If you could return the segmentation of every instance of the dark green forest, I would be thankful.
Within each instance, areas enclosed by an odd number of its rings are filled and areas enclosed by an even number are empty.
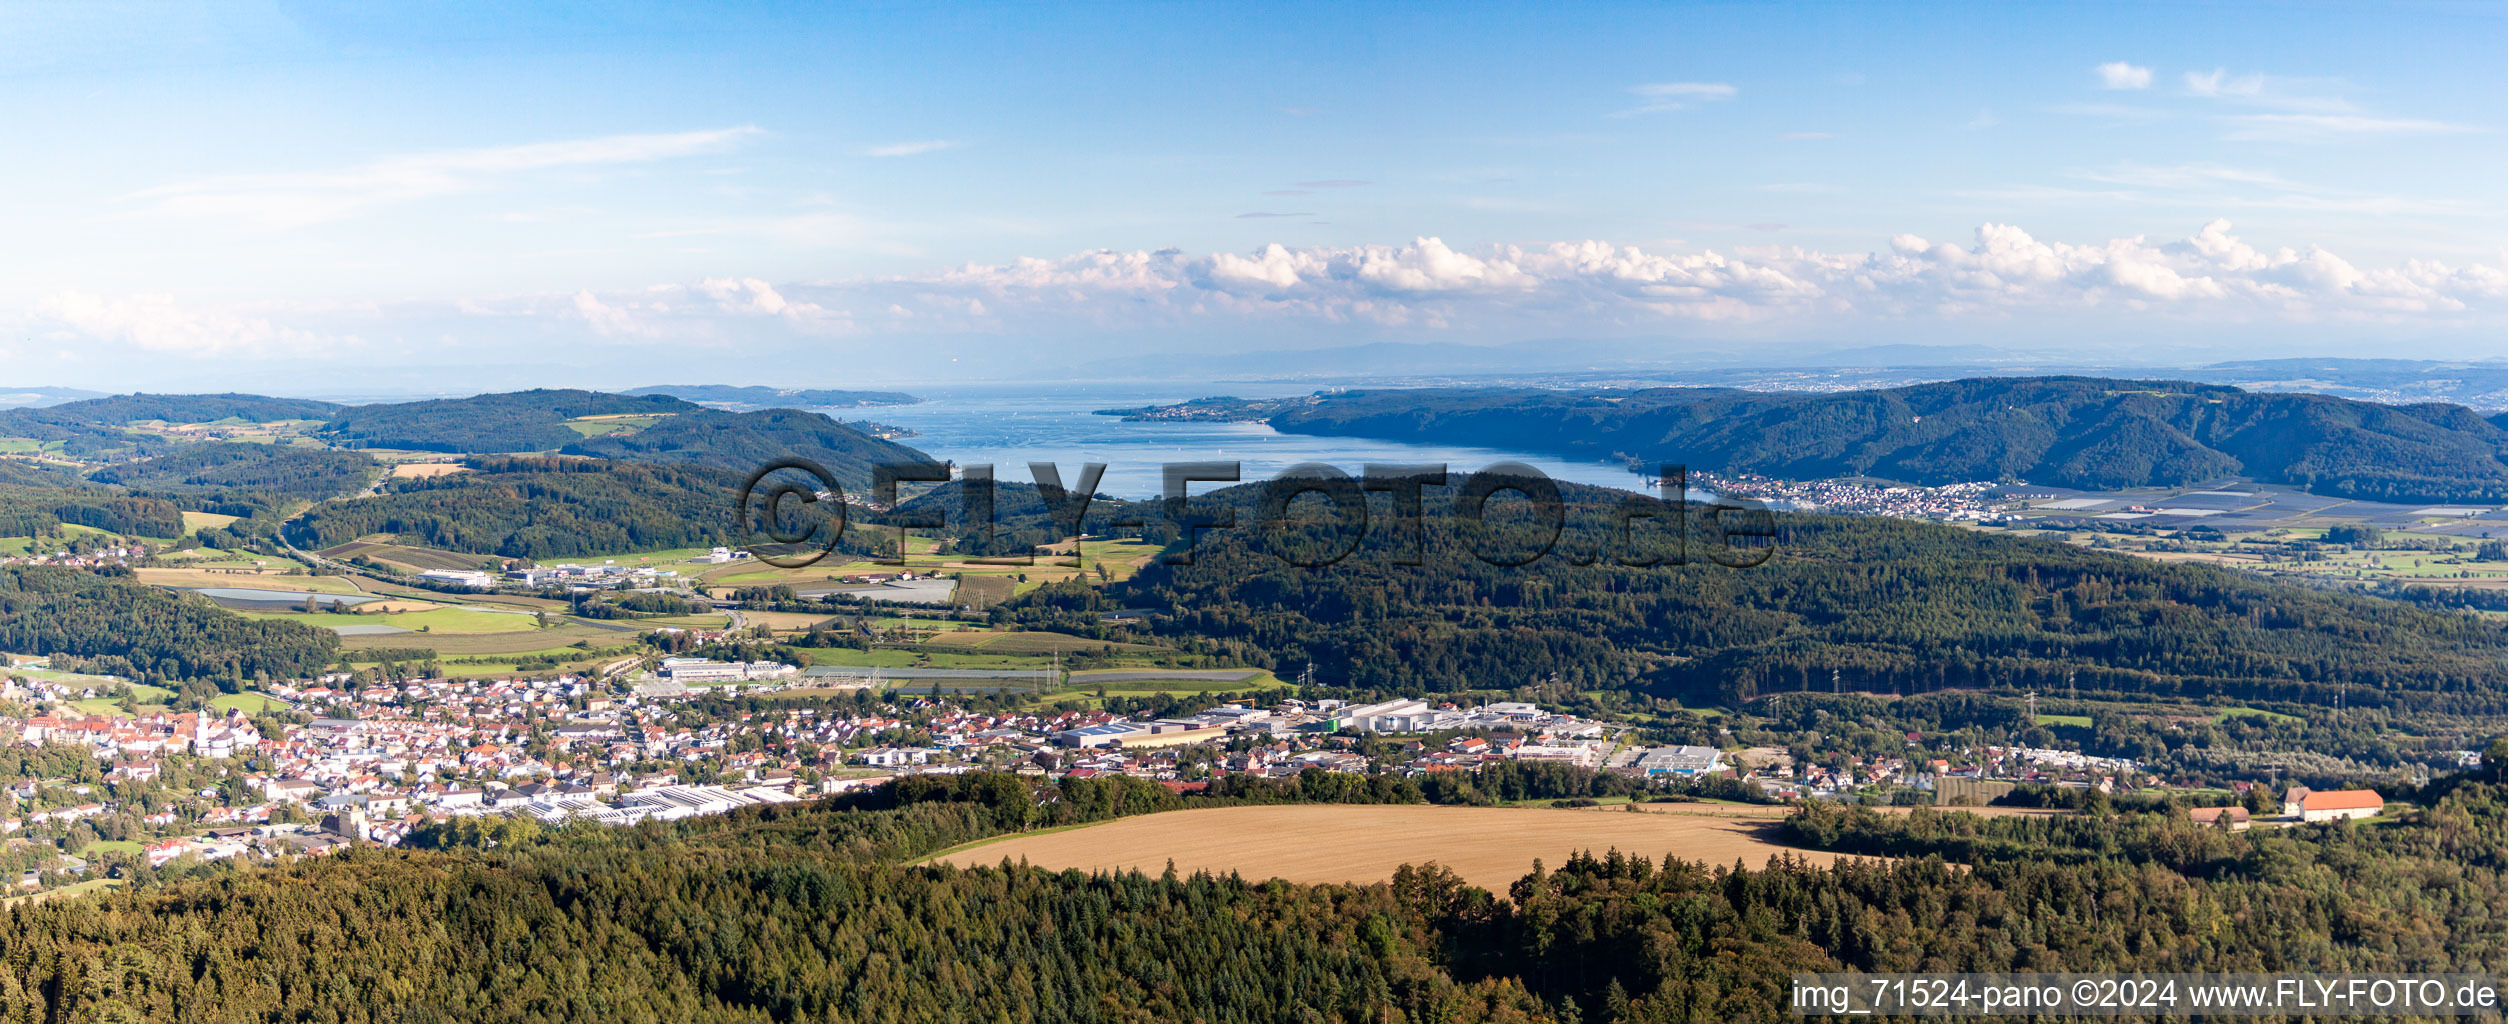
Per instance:
[[[1572,391],[1508,388],[1446,388],[1352,391],[1288,403],[1267,421],[1280,431],[1539,450],[1569,456],[1809,479],[1868,475],[1909,482],[2014,481],[2087,489],[2190,484],[2237,475],[2352,498],[2403,502],[2508,501],[2508,431],[2463,407],[2443,404],[2385,405],[2320,395],[2248,392],[2222,385],[2075,377],[1974,379],[1845,393],[1756,392],[1708,388]]]
[[[142,682],[209,681],[232,693],[256,681],[304,678],[317,674],[339,659],[339,639],[332,631],[284,620],[246,618],[220,608],[201,596],[137,583],[127,576],[50,567],[0,567],[0,650],[54,656],[56,664],[129,677]]]
[[[410,543],[460,552],[537,559],[622,551],[735,544],[733,504],[744,473],[690,464],[665,465],[563,457],[479,456],[467,460],[472,472],[392,481],[384,495],[321,505],[288,525],[289,538],[303,548],[324,548],[375,533],[393,533]]]
[[[163,498],[116,494],[92,488],[25,488],[0,485],[0,537],[34,537],[51,535],[65,523],[86,526],[115,533],[155,538],[179,537],[185,530],[179,506]]]
[[[235,442],[207,442],[154,458],[109,466],[90,474],[91,480],[138,489],[205,489],[257,492],[308,500],[318,500],[363,489],[378,467],[372,458],[359,452]]]
[[[430,849],[368,850],[0,911],[0,1021],[340,1021],[903,1022],[1012,1021],[1683,1022],[1787,1020],[1784,981],[1791,971],[2482,971],[2508,964],[2508,806],[2491,783],[2448,779],[2398,822],[2229,832],[2193,825],[2181,810],[2093,807],[2076,817],[1990,820],[1925,810],[1903,817],[1806,807],[1782,828],[1793,843],[1898,856],[1817,869],[1791,858],[1724,867],[1680,860],[1677,850],[1596,851],[1531,871],[1501,896],[1467,886],[1424,857],[1383,885],[1310,886],[1206,875],[1050,872],[1011,864],[964,870],[903,866],[922,855],[982,836],[1204,804],[1136,779],[1068,780],[1054,786],[980,773],[823,802],[621,829],[465,819],[412,837]]]

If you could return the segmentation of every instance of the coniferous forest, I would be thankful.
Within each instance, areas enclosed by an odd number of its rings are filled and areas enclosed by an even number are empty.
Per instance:
[[[1191,805],[1158,785],[1120,778],[1043,784],[979,773],[855,797],[620,830],[507,821],[439,826],[400,851],[353,849],[322,859],[224,871],[101,897],[20,905],[0,912],[0,1021],[620,1021],[631,1022],[1280,1021],[1772,1021],[1788,1019],[1782,987],[1792,971],[2477,971],[2508,965],[2508,804],[2494,781],[2456,778],[2417,795],[2426,808],[2393,823],[2226,832],[2187,821],[2183,810],[2092,807],[2081,817],[1983,820],[1965,814],[1804,808],[1784,826],[1795,844],[1891,856],[1816,870],[1791,857],[1735,866],[1685,862],[1674,851],[1604,850],[1531,871],[1499,894],[1468,887],[1430,863],[1370,886],[1300,886],[1235,877],[1052,872],[1011,864],[964,870],[910,866],[914,858],[973,838]]]

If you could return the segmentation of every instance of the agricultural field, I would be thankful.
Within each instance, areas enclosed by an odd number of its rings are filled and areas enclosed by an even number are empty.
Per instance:
[[[566,649],[576,642],[590,642],[594,647],[611,646],[631,641],[635,634],[567,622],[547,629],[527,628],[513,631],[466,633],[438,632],[352,635],[341,637],[343,649],[351,655],[364,650],[419,648],[434,650],[442,657],[473,655],[522,655],[548,653],[572,653]]]
[[[1032,709],[1074,704],[1092,707],[1100,706],[1108,699],[1193,695],[1216,702],[1228,700],[1236,695],[1292,687],[1268,672],[1259,672],[1247,678],[1232,680],[1200,678],[1102,678],[1110,674],[1129,675],[1149,669],[1126,669],[1117,673],[1071,674],[1063,687],[1040,694],[1029,704]]]
[[[956,606],[971,609],[984,609],[1008,599],[1015,594],[1019,586],[1016,577],[1008,575],[965,573],[960,576],[957,587],[952,596],[951,603]]]
[[[826,613],[797,612],[743,611],[740,616],[745,625],[763,625],[778,631],[804,632],[822,625],[830,629],[849,628],[849,620],[837,615]],[[718,624],[721,617],[715,616],[715,620]]]
[[[30,679],[39,679],[66,684],[95,687],[100,689],[123,684],[118,677],[94,675],[47,668],[21,667],[6,669],[6,675]],[[158,690],[154,687],[146,687],[142,684],[131,684],[137,686],[143,686],[145,690]],[[171,691],[160,691],[166,697],[171,697]]]
[[[2406,584],[2483,589],[2508,589],[2508,559],[2482,557],[2482,545],[2492,531],[2508,539],[2508,523],[2493,531],[2438,517],[2422,524],[2423,528],[2476,529],[2473,534],[2428,532],[2424,529],[2386,527],[2378,546],[2322,545],[2306,551],[2303,546],[2325,540],[2325,526],[2291,526],[2225,533],[2197,532],[2201,527],[2187,527],[2152,535],[2097,534],[2031,529],[1986,529],[2050,538],[2155,561],[2212,565],[2316,583],[2367,584]]]
[[[121,879],[93,878],[56,889],[24,895],[0,898],[0,907],[30,906],[50,899],[70,897],[122,888],[125,884]]]
[[[621,432],[630,432],[644,429],[664,418],[666,414],[609,414],[574,418],[566,421],[565,425],[586,437],[592,437]]]
[[[192,568],[220,567],[239,568],[255,568],[255,561],[270,561],[269,557],[246,551],[233,551],[202,547],[157,552],[154,557],[160,561],[181,563],[181,567]],[[285,564],[296,565],[295,561],[289,560]]]
[[[128,536],[74,523],[63,523],[58,526],[59,536],[54,538],[13,537],[0,539],[0,554],[21,555],[56,552],[66,549],[69,541],[100,538],[110,541],[128,541]]]
[[[140,582],[160,586],[180,588],[231,588],[331,594],[354,594],[363,592],[348,576],[312,576],[298,563],[288,559],[264,557],[259,559],[264,565],[145,567],[133,569],[134,577]]]
[[[1077,542],[1083,574],[1093,580],[1098,578],[1097,569],[1102,565],[1106,570],[1105,580],[1112,581],[1127,580],[1148,564],[1150,559],[1163,550],[1162,546],[1135,539],[1093,539]],[[1057,554],[1068,555],[1072,543],[1067,541],[1050,550]]]
[[[362,557],[402,566],[414,571],[437,569],[450,570],[477,570],[492,564],[501,565],[503,560],[492,556],[456,553],[427,548],[395,544],[387,537],[369,538],[338,545],[318,552],[325,557],[340,560]]]
[[[1127,580],[1161,550],[1159,546],[1134,540],[1092,540],[1080,542],[1081,568],[1069,564],[1072,541],[1038,553],[1030,565],[975,563],[936,553],[933,539],[910,534],[904,566],[868,561],[825,561],[800,568],[780,569],[752,561],[729,563],[699,573],[701,584],[714,588],[779,584],[821,584],[854,575],[897,572],[901,569],[958,576],[961,588],[972,588],[979,605],[1004,599],[1049,583],[1079,578],[1095,582],[1101,579],[1097,570],[1104,568],[1106,580]]]
[[[1171,861],[1179,872],[1237,873],[1251,879],[1280,878],[1297,884],[1385,882],[1401,864],[1442,863],[1471,884],[1501,893],[1538,860],[1555,867],[1579,850],[1686,859],[1728,865],[1739,859],[1757,866],[1771,857],[1790,854],[1825,866],[1837,856],[1785,847],[1771,841],[1776,819],[1750,812],[1662,814],[1590,809],[1496,808],[1413,805],[1280,805],[1187,810],[1120,819],[1073,829],[1016,836],[943,852],[927,862],[964,867],[1021,861],[1049,869],[1162,871]]]
[[[470,471],[466,465],[447,462],[404,462],[392,466],[388,476],[395,478],[430,478],[456,474]]]
[[[201,530],[220,528],[236,522],[241,517],[200,511],[187,511],[180,512],[187,533],[195,533]]]
[[[283,712],[290,709],[286,703],[268,695],[254,692],[218,695],[209,702],[211,706],[222,711],[239,709],[248,714],[257,714],[267,712]]]
[[[408,630],[413,634],[423,629],[431,636],[435,634],[481,634],[525,631],[537,629],[536,616],[519,612],[448,606],[416,607],[416,602],[377,602],[390,610],[380,612],[322,613],[286,612],[239,612],[250,618],[281,618],[323,628],[385,626]]]
[[[1151,652],[1162,649],[1144,645],[1096,640],[1049,631],[1000,632],[976,629],[941,631],[923,642],[924,649],[938,651],[979,651],[996,654],[1035,655],[1067,654],[1083,651]]]

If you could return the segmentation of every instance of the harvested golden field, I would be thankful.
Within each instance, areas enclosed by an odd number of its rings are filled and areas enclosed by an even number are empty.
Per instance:
[[[184,588],[229,588],[336,594],[360,593],[360,588],[345,576],[314,576],[302,574],[301,570],[291,575],[286,570],[271,568],[214,567],[200,568],[144,567],[132,570],[138,582],[161,586]]]
[[[743,611],[741,615],[743,623],[749,625],[764,625],[777,630],[803,631],[824,624],[831,629],[842,628],[846,624],[836,616],[823,613],[760,611]]]
[[[1237,873],[1251,879],[1281,878],[1296,883],[1368,883],[1387,880],[1400,865],[1437,861],[1470,883],[1501,894],[1538,859],[1554,867],[1579,850],[1620,852],[1657,859],[1667,855],[1720,864],[1743,860],[1754,868],[1785,852],[1825,866],[1837,855],[1787,848],[1770,842],[1777,820],[1761,814],[1640,814],[1611,809],[1486,808],[1417,805],[1289,805],[1197,809],[1126,818],[1065,831],[1035,834],[972,845],[934,857],[931,862],[962,866],[994,865],[1006,858],[1052,869],[1162,871],[1171,860],[1180,872]]]
[[[455,474],[469,471],[469,467],[456,463],[427,462],[423,463],[404,463],[393,466],[390,475],[397,478],[428,478]]]

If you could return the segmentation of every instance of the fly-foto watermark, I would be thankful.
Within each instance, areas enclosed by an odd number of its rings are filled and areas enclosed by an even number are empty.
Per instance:
[[[1425,494],[1431,488],[1453,487],[1451,520],[1482,538],[1465,546],[1486,565],[1522,566],[1547,557],[1563,557],[1580,566],[1603,562],[1632,567],[1705,563],[1734,568],[1756,567],[1772,556],[1776,530],[1769,510],[1751,499],[1717,495],[1711,503],[1691,500],[1684,466],[1662,465],[1656,495],[1628,494],[1604,510],[1604,529],[1588,543],[1563,545],[1570,510],[1558,483],[1532,465],[1503,461],[1458,477],[1442,464],[1366,464],[1357,478],[1327,463],[1301,463],[1262,483],[1255,524],[1273,555],[1290,564],[1314,569],[1335,564],[1356,553],[1377,528],[1391,531],[1391,564],[1420,566],[1425,560]],[[781,568],[806,568],[836,549],[850,523],[852,502],[834,474],[809,459],[787,458],[764,464],[747,478],[737,495],[738,538],[761,562]],[[960,484],[959,525],[974,548],[989,550],[997,534],[995,477],[992,465],[906,462],[874,465],[868,507],[883,511],[897,542],[876,560],[902,566],[909,529],[945,530],[951,525],[939,504],[907,515],[899,509],[900,484]],[[1189,485],[1242,483],[1240,462],[1166,462],[1155,517],[1176,530],[1182,545],[1163,557],[1169,565],[1191,565],[1202,532],[1239,529],[1237,504],[1195,503]],[[1066,487],[1056,463],[1030,462],[1033,487],[1060,536],[1081,536],[1106,464],[1085,463],[1074,486]],[[1282,537],[1294,503],[1309,495],[1321,497],[1331,513],[1298,521],[1331,524],[1333,539],[1321,545],[1293,546]],[[1496,544],[1487,543],[1490,507],[1502,495],[1512,495],[1512,522],[1523,528]],[[1035,549],[1021,554],[962,556],[970,564],[1033,565]],[[1146,528],[1153,516],[1136,510],[1105,525],[1114,528]],[[1390,516],[1371,511],[1369,493],[1385,494]]]

